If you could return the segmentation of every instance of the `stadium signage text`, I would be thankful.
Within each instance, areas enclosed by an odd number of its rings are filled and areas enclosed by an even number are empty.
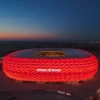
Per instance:
[[[37,70],[35,71],[40,72],[61,72],[61,69],[57,69],[47,68],[49,69],[41,68],[37,68]]]

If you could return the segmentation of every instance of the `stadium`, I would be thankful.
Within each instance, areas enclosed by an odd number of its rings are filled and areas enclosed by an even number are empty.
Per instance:
[[[44,82],[69,82],[73,81],[77,82],[82,80],[86,80],[92,78],[96,73],[98,69],[98,61],[96,57],[92,54],[86,51],[78,49],[66,48],[34,48],[32,49],[27,49],[21,50],[11,53],[4,57],[3,64],[3,70],[6,75],[11,78],[16,80],[23,81],[30,81],[35,82],[33,81]]]

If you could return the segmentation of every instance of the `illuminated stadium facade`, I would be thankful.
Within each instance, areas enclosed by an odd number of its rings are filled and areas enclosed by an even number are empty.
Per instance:
[[[26,49],[14,52],[4,57],[3,64],[3,69],[6,75],[11,78],[16,80],[25,81],[35,81],[52,82],[62,82],[75,81],[86,80],[93,77],[96,73],[98,69],[98,61],[96,57],[92,54],[86,51],[80,50],[80,49],[62,48],[58,49],[50,48],[35,48],[33,49]]]

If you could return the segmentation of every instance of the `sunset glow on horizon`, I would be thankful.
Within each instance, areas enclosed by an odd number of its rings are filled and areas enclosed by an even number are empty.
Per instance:
[[[58,35],[54,34],[45,34],[41,33],[43,34],[39,33],[31,33],[17,32],[11,32],[4,31],[0,32],[0,40],[37,40],[50,39],[57,39],[58,37]]]

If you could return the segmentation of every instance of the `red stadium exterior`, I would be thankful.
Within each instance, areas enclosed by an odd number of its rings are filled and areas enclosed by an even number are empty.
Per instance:
[[[58,57],[59,58],[55,57],[54,58],[46,57],[31,57],[33,58],[27,57],[21,57],[11,56],[13,55],[20,52],[21,52],[25,51],[23,50],[15,52],[14,52],[4,57],[3,64],[3,69],[6,75],[11,78],[16,80],[25,81],[35,81],[52,82],[62,82],[75,81],[86,80],[94,76],[96,73],[98,69],[98,61],[96,57],[92,54],[88,52],[82,50],[80,51],[89,54],[89,56],[81,57],[60,57],[62,58]],[[79,49],[74,49],[77,50]],[[34,52],[34,49],[33,50]]]

